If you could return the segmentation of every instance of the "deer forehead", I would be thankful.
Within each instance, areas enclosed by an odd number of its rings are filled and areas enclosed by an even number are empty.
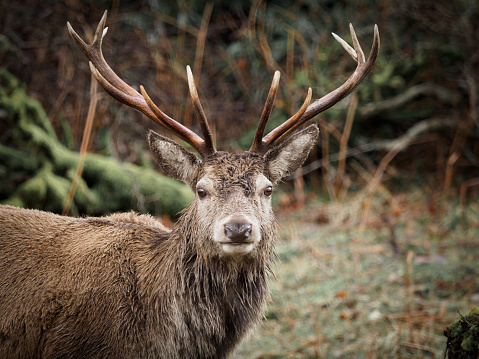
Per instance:
[[[259,186],[267,185],[269,181],[264,175],[264,163],[262,158],[254,154],[247,153],[243,154],[239,154],[221,153],[220,155],[208,160],[203,164],[202,169],[197,186],[205,186],[220,193],[225,192],[230,192],[231,190],[240,188],[244,190],[246,195],[253,194]]]

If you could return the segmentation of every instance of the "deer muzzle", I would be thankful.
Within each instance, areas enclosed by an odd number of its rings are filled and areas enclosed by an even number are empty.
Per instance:
[[[219,244],[223,252],[229,254],[245,254],[251,251],[260,239],[260,233],[258,228],[259,226],[246,216],[235,214],[227,217],[218,223],[215,237],[215,241]]]
[[[225,224],[224,227],[225,236],[229,239],[234,243],[242,244],[248,241],[251,236],[252,231],[252,227],[251,223],[243,222],[232,221]]]

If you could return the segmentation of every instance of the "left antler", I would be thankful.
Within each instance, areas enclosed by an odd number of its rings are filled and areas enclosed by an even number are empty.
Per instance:
[[[295,115],[263,137],[264,130],[272,108],[279,80],[279,72],[276,72],[266,104],[255,137],[253,144],[250,150],[261,153],[265,153],[273,144],[286,136],[313,117],[331,107],[354,91],[371,70],[377,58],[379,52],[380,42],[378,27],[375,24],[374,31],[374,36],[372,48],[367,62],[351,23],[350,30],[354,48],[353,48],[337,35],[333,33],[335,38],[358,64],[354,72],[343,85],[317,100],[308,106],[311,96],[311,87],[308,91],[308,95],[302,107]]]
[[[107,30],[105,27],[107,12],[106,10],[96,30],[93,43],[89,45],[84,42],[67,22],[67,26],[70,34],[74,41],[87,57],[90,61],[90,67],[93,74],[97,80],[110,95],[121,102],[140,111],[153,120],[166,128],[188,143],[197,150],[200,155],[205,157],[216,152],[213,141],[213,137],[205,115],[199,99],[189,65],[187,68],[189,89],[195,111],[200,124],[204,139],[178,122],[168,116],[157,107],[150,98],[142,86],[140,86],[141,94],[128,85],[119,77],[115,73],[106,62],[103,56],[101,47],[103,38],[106,34]]]

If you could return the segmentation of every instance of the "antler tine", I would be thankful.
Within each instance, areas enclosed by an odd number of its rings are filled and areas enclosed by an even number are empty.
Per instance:
[[[272,110],[274,105],[276,95],[279,84],[280,76],[281,75],[279,71],[275,71],[273,79],[261,117],[258,126],[254,139],[254,141],[250,149],[253,151],[260,152],[262,147],[262,138],[268,121]]]
[[[311,104],[307,108],[301,116],[296,115],[292,117],[287,121],[264,137],[263,137],[261,146],[256,146],[261,149],[261,152],[265,152],[273,143],[287,135],[300,126],[318,114],[331,107],[354,91],[371,70],[377,58],[379,52],[380,42],[379,33],[377,25],[374,26],[374,37],[371,51],[368,60],[365,62],[365,57],[358,40],[352,24],[350,24],[350,30],[354,48],[353,48],[335,34],[332,34],[335,38],[357,63],[356,69],[344,84]]]
[[[307,95],[303,104],[296,114],[294,115],[284,123],[273,130],[266,136],[264,137],[262,142],[267,146],[271,144],[273,141],[277,141],[282,139],[289,133],[293,131],[301,125],[301,122],[299,121],[307,109],[310,103],[312,96],[312,90],[309,86]]]
[[[142,90],[142,95],[134,96],[129,95],[121,91],[108,82],[93,64],[89,61],[90,68],[92,73],[108,94],[117,100],[128,105],[129,106],[138,110],[145,114],[156,122],[165,127],[176,134],[188,143],[190,141],[188,136],[198,136],[190,130],[177,122],[164,113],[153,103],[144,90],[143,86],[139,86]],[[145,97],[146,94],[147,100]]]
[[[190,94],[197,118],[200,124],[201,130],[203,134],[205,143],[205,150],[209,152],[209,154],[216,152],[213,139],[213,136],[204,112],[203,108],[199,99],[198,93],[195,85],[193,75],[191,69],[189,65],[187,65],[187,72],[188,82]]]
[[[68,21],[67,24],[68,31],[75,42],[85,55],[93,64],[96,67],[100,70],[103,77],[116,88],[132,96],[139,96],[138,92],[133,89],[117,76],[106,62],[104,59],[102,52],[102,41],[107,32],[107,27],[105,28],[107,15],[107,11],[105,11],[97,27],[93,41],[91,45],[86,44],[74,30]]]
[[[138,110],[150,118],[175,134],[196,149],[200,155],[204,157],[211,154],[211,148],[202,138],[178,122],[168,116],[157,107],[146,93],[142,86],[141,89],[142,94],[139,93],[120,78],[110,67],[106,62],[103,56],[101,47],[103,38],[106,34],[108,28],[105,28],[107,13],[106,10],[95,32],[94,40],[91,45],[86,44],[74,30],[68,22],[67,25],[70,35],[78,46],[90,61],[90,68],[92,73],[108,94],[117,100],[129,106]]]
[[[359,64],[357,65],[361,65],[365,62],[365,58],[364,53],[360,45],[355,32],[352,24],[351,23],[349,24],[351,36],[353,43],[354,48],[357,55],[355,60]],[[377,26],[375,24],[375,31],[377,30]]]
[[[179,137],[196,149],[201,156],[205,157],[212,153],[210,148],[208,147],[203,139],[195,133],[186,127],[172,119],[161,111],[151,99],[142,85],[140,89],[142,95],[148,106],[153,112],[157,118],[162,118],[164,122],[162,124]]]
[[[350,55],[356,62],[358,61],[357,58],[357,54],[354,48],[352,48],[349,44],[336,34],[333,32],[332,31],[332,35]]]
[[[352,56],[354,60],[358,63],[357,67],[353,74],[347,79],[345,83],[335,90],[312,103],[308,108],[300,121],[303,123],[329,108],[353,92],[362,81],[370,72],[378,56],[380,45],[380,39],[377,25],[374,26],[374,36],[371,51],[368,60],[365,62],[363,53],[356,36],[353,26],[350,24],[351,33],[356,50],[357,57]]]

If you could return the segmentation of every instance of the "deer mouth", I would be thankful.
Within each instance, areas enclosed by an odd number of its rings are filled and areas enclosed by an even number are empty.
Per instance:
[[[252,251],[254,247],[254,241],[223,241],[217,243],[220,245],[223,252],[229,254],[246,254]]]
[[[251,246],[252,248],[254,244],[255,243],[251,241],[249,242],[219,242],[219,244],[223,247],[228,246],[235,247],[237,248]]]

